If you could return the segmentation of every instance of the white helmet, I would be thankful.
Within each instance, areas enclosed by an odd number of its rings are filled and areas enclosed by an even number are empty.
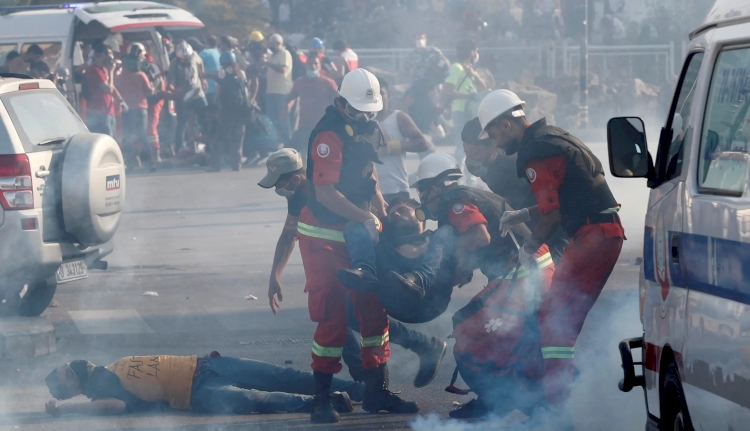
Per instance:
[[[516,94],[506,89],[491,91],[481,102],[478,107],[478,115],[482,129],[478,139],[484,139],[488,137],[488,133],[485,129],[490,122],[503,114],[510,115],[514,117],[520,117],[525,116],[523,109],[525,102],[520,99]]]
[[[192,47],[185,41],[180,41],[175,48],[175,54],[178,58],[183,59],[189,58],[193,55],[194,51]]]
[[[448,154],[444,153],[432,153],[423,158],[418,167],[417,174],[417,182],[411,185],[411,188],[417,188],[421,185],[428,184],[437,181],[455,181],[462,177],[462,173],[458,164],[454,158]]]
[[[383,103],[380,91],[380,86],[376,77],[371,73],[364,69],[360,68],[347,73],[344,77],[339,90],[339,95],[344,98],[351,107],[359,111],[371,113],[378,112],[383,109]]]

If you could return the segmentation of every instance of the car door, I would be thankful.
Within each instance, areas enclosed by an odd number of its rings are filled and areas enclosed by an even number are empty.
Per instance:
[[[645,293],[643,314],[644,334],[644,355],[646,372],[648,404],[652,414],[659,415],[659,376],[661,353],[666,345],[674,351],[679,352],[684,338],[684,318],[687,293],[682,274],[682,266],[679,258],[680,236],[683,230],[683,221],[685,177],[682,160],[685,149],[692,139],[696,114],[693,107],[698,78],[704,56],[703,52],[693,52],[686,59],[675,93],[667,123],[662,134],[657,152],[656,165],[657,183],[651,192],[645,226],[643,280]]]
[[[748,170],[750,143],[750,47],[725,46],[717,55],[708,90],[699,143],[693,152],[688,182],[685,234],[682,240],[682,258],[689,295],[687,335],[683,350],[684,380],[683,384],[694,427],[698,429],[747,429],[750,418],[750,304],[750,195],[748,191]]]

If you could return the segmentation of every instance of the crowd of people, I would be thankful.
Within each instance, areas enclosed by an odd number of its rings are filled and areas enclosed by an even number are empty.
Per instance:
[[[351,400],[360,401],[365,412],[417,413],[421,407],[391,391],[388,374],[391,341],[417,354],[420,364],[413,386],[423,388],[437,376],[448,343],[403,325],[428,323],[446,312],[454,289],[470,282],[477,268],[487,279],[487,285],[453,315],[454,356],[457,366],[447,391],[462,394],[474,392],[478,397],[450,413],[452,418],[467,419],[506,415],[517,409],[529,415],[529,429],[574,429],[567,405],[573,384],[575,343],[586,319],[616,264],[625,236],[618,214],[620,207],[607,184],[600,160],[578,139],[542,119],[530,124],[525,117],[525,102],[508,89],[493,90],[483,98],[471,117],[463,82],[472,79],[475,92],[482,82],[471,73],[477,48],[466,40],[462,57],[445,73],[451,102],[465,102],[453,112],[462,118],[459,143],[470,171],[489,184],[490,191],[458,184],[465,174],[453,156],[438,151],[423,155],[413,182],[405,182],[404,152],[426,153],[431,149],[429,140],[407,112],[391,108],[388,82],[359,67],[344,74],[336,92],[333,78],[320,79],[321,58],[307,56],[306,75],[292,84],[286,99],[289,104],[301,79],[319,80],[310,91],[331,99],[319,118],[304,125],[313,127],[304,151],[284,147],[266,158],[267,175],[257,184],[288,200],[288,213],[274,253],[268,291],[269,305],[276,315],[284,297],[280,277],[297,243],[302,258],[310,319],[317,324],[312,343],[312,374],[247,359],[223,358],[217,351],[205,356],[131,356],[104,367],[82,360],[62,365],[51,372],[45,381],[54,399],[45,406],[49,414],[117,414],[170,408],[220,414],[307,412],[313,423],[334,423],[353,409]],[[221,42],[214,100],[220,116],[234,95],[225,89],[246,86],[247,77],[232,46]],[[219,120],[226,134],[238,140],[226,140],[230,163],[237,163],[243,118],[233,117]],[[182,108],[206,111],[208,84],[181,88],[199,96],[182,96],[182,101],[202,101]],[[175,54],[182,64],[196,63],[197,54],[178,43]],[[94,67],[106,70],[110,50],[100,47],[94,57]],[[439,55],[418,36],[418,49],[429,59]],[[100,88],[118,98],[109,75],[104,74]],[[80,394],[87,396],[93,403],[56,402]],[[345,362],[353,381],[334,378]],[[278,73],[283,74],[288,55],[278,55]],[[276,54],[281,52],[282,38],[273,36]],[[149,115],[147,109],[136,118],[125,117],[134,124]],[[436,231],[426,230],[426,220],[438,221]],[[469,389],[455,387],[459,374]],[[409,189],[416,189],[419,201],[410,198]]]

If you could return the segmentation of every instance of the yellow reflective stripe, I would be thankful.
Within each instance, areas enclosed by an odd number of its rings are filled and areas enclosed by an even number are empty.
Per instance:
[[[574,359],[574,347],[545,347],[541,349],[544,359]]]
[[[541,269],[545,268],[553,263],[552,258],[550,253],[547,253],[536,259],[538,268]],[[530,272],[525,268],[522,266],[519,268],[518,275],[514,275],[515,271],[513,271],[504,278],[507,280],[511,280],[516,276],[516,278],[522,278],[528,276]]]
[[[389,340],[389,332],[386,332],[384,335],[364,338],[362,338],[361,343],[361,347],[379,347],[385,345]]]
[[[324,347],[315,342],[314,341],[312,349],[312,353],[320,357],[341,357],[343,352],[343,347]]]
[[[610,208],[600,212],[600,214],[618,214],[620,210],[621,207],[619,206],[611,208]]]
[[[338,242],[345,242],[344,235],[342,231],[318,227],[305,224],[301,222],[298,222],[297,227],[297,231],[301,234],[309,237],[316,238]]]

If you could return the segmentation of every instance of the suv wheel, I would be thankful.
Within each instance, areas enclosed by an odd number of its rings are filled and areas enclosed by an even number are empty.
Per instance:
[[[676,364],[672,363],[667,368],[662,389],[661,410],[661,417],[659,429],[665,430],[684,431],[694,431],[685,399],[684,394],[679,377],[679,372]]]
[[[25,293],[22,298],[20,295],[12,295],[3,299],[0,303],[0,317],[19,316],[26,316],[33,317],[38,316],[45,311],[52,301],[56,290],[57,284],[44,281],[37,281],[25,285]]]

